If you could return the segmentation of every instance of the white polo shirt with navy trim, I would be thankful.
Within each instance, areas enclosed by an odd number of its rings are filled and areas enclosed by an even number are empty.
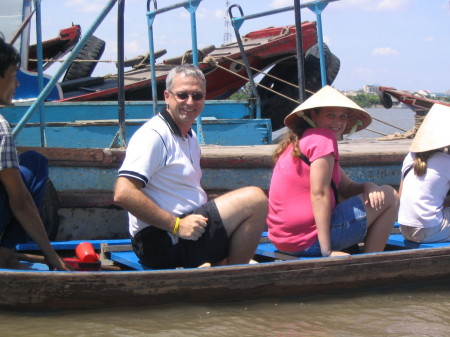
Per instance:
[[[175,216],[191,211],[207,202],[207,196],[201,185],[202,174],[200,164],[201,151],[194,131],[190,130],[186,138],[182,136],[178,128],[167,111],[163,110],[137,130],[131,138],[127,149],[125,158],[118,175],[124,177],[129,177],[140,180],[145,185],[142,189],[145,195],[152,199],[157,205]],[[129,231],[132,236],[144,228],[151,225],[144,222],[129,213]]]

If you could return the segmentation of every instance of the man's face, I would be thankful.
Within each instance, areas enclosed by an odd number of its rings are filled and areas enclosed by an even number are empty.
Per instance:
[[[187,132],[200,114],[204,106],[205,100],[205,91],[202,85],[202,81],[200,79],[193,77],[187,77],[182,74],[174,76],[173,82],[173,86],[170,91],[165,90],[164,94],[166,103],[168,107],[168,111],[184,136],[186,132]]]
[[[17,72],[18,68],[12,65],[7,68],[4,77],[0,77],[0,105],[8,105],[12,104],[12,100],[15,93],[15,90],[19,83],[16,77]]]

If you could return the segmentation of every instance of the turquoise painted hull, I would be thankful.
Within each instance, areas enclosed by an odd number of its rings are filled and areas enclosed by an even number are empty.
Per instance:
[[[119,129],[118,116],[118,107],[116,102],[60,102],[56,103],[46,103],[43,107],[43,118],[46,123],[45,131],[47,147],[84,148],[107,148],[112,146],[115,136]],[[250,110],[247,103],[234,101],[207,101],[202,116],[202,123],[203,137],[205,144],[225,145],[257,145],[270,144],[272,140],[272,129],[270,119],[249,119]],[[126,102],[125,109],[125,142],[144,123],[153,116],[153,107],[151,102],[134,102]],[[37,112],[28,121],[26,125],[16,137],[17,146],[39,146],[41,142],[40,117]],[[18,123],[28,110],[30,104],[24,103],[2,109],[2,113],[13,127]],[[163,108],[164,102],[159,102],[159,109]],[[193,124],[193,129],[197,132],[197,125]]]

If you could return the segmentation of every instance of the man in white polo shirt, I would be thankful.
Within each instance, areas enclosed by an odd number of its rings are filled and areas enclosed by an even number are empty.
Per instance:
[[[134,250],[143,265],[157,269],[184,267],[188,268],[197,267],[206,263],[213,265],[249,263],[253,255],[265,225],[265,219],[267,212],[267,199],[263,191],[256,187],[246,187],[225,194],[208,202],[206,194],[201,185],[200,149],[195,132],[190,128],[205,106],[206,82],[203,73],[195,66],[186,64],[173,68],[166,78],[166,89],[164,94],[167,107],[140,128],[132,137],[129,143],[125,159],[120,169],[115,190],[114,201],[129,212],[129,227]]]

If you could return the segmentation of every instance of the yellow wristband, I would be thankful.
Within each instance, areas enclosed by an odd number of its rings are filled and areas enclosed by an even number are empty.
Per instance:
[[[175,236],[178,233],[180,221],[181,220],[178,216],[176,219],[176,220],[173,230],[172,234],[173,233]]]

